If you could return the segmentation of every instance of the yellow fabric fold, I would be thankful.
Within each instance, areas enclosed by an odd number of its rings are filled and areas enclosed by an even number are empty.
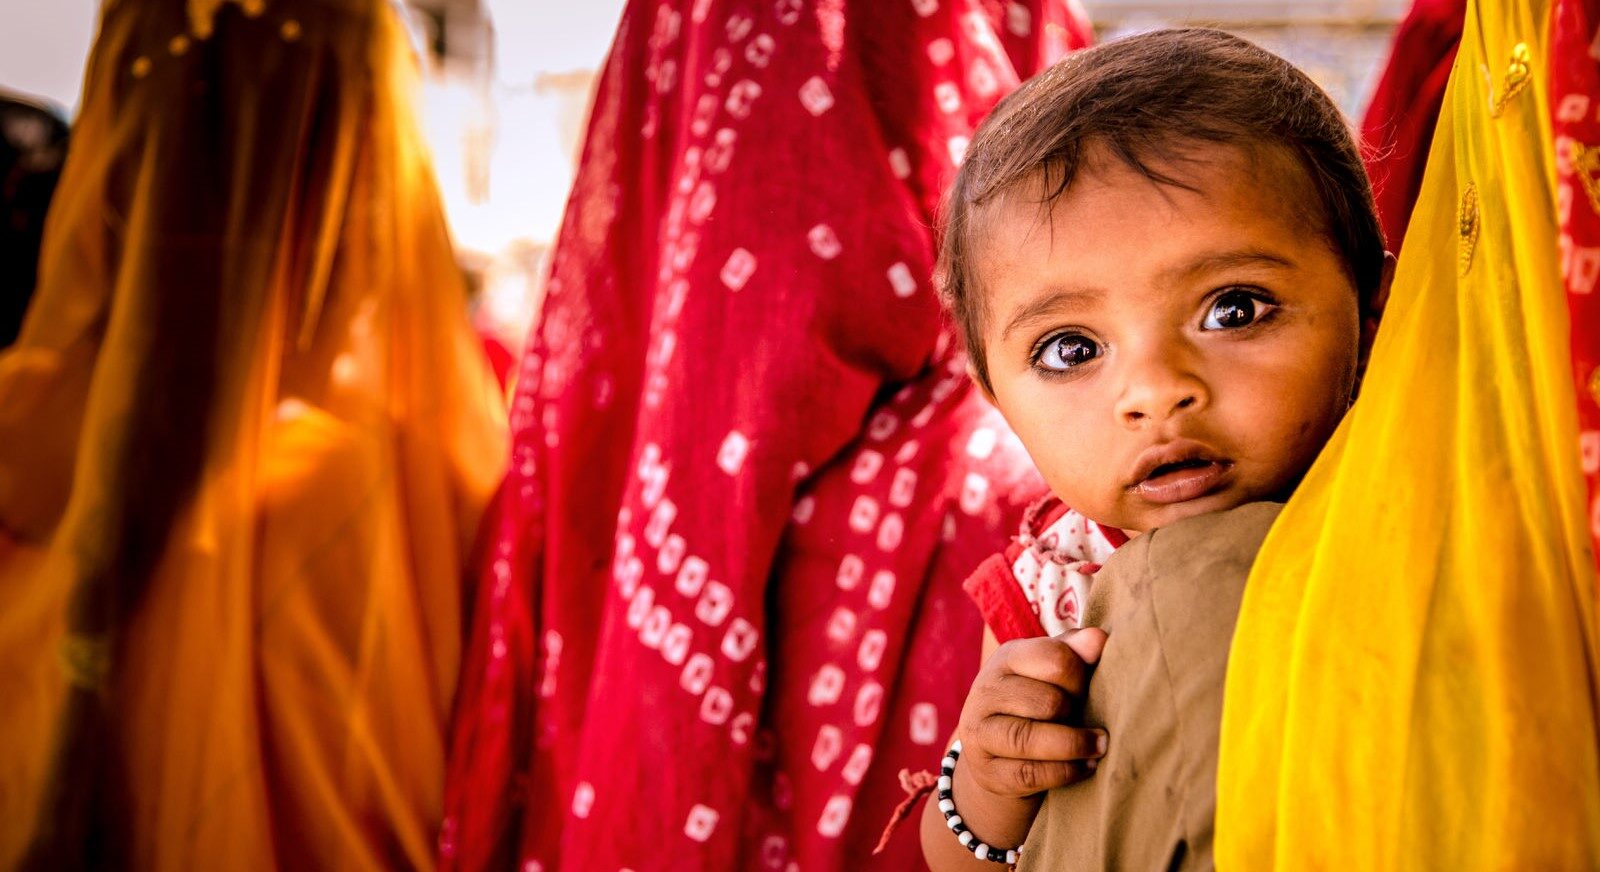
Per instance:
[[[1600,869],[1600,714],[1596,694],[1595,571],[1588,537],[1554,200],[1555,160],[1547,101],[1548,2],[1473,2],[1390,301],[1361,397],[1274,527],[1252,572],[1231,652],[1219,763],[1216,864],[1222,869]]]

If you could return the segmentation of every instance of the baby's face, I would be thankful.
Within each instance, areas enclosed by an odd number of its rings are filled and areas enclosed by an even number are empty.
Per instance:
[[[1316,194],[1291,156],[1272,150],[1200,145],[1192,161],[1155,167],[1195,189],[1157,185],[1114,159],[1092,154],[1065,194],[1044,213],[1036,179],[991,207],[986,235],[979,240],[979,273],[986,306],[983,334],[994,400],[1057,495],[1087,517],[1137,534],[1197,514],[1287,495],[1312,462],[1351,403],[1361,351],[1361,315],[1354,285],[1319,227]]]

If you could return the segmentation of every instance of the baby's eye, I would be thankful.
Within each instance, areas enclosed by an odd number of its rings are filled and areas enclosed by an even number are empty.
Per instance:
[[[1099,355],[1099,348],[1095,342],[1079,334],[1061,334],[1048,339],[1039,350],[1036,357],[1036,365],[1052,371],[1064,371],[1091,361]]]
[[[1242,290],[1227,291],[1217,298],[1202,323],[1202,330],[1221,330],[1242,328],[1256,321],[1260,314],[1259,310],[1264,303],[1258,296]]]

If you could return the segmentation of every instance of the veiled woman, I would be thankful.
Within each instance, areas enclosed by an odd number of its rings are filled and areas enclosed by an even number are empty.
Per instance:
[[[383,0],[111,0],[103,10],[74,143],[46,232],[39,291],[18,343],[0,357],[0,692],[0,868],[428,868],[442,787],[444,732],[459,662],[462,588],[480,512],[498,481],[505,453],[502,403],[464,315],[464,293],[409,100],[416,64],[400,17]]]

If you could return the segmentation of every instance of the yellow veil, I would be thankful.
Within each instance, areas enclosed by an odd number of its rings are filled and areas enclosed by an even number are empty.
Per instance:
[[[1595,569],[1589,543],[1568,343],[1568,318],[1557,252],[1554,151],[1547,94],[1550,4],[1544,0],[1470,2],[1464,35],[1389,306],[1360,399],[1269,535],[1250,578],[1231,654],[1220,753],[1217,858],[1218,868],[1467,869],[1600,869],[1600,712],[1596,698]]]
[[[464,292],[411,106],[416,64],[402,22],[385,0],[110,0],[103,11],[70,154],[47,227],[38,291],[18,343],[0,357],[0,869],[110,864],[153,869],[429,868],[442,788],[444,735],[460,657],[462,588],[478,521],[505,461],[503,404],[464,316]]]

